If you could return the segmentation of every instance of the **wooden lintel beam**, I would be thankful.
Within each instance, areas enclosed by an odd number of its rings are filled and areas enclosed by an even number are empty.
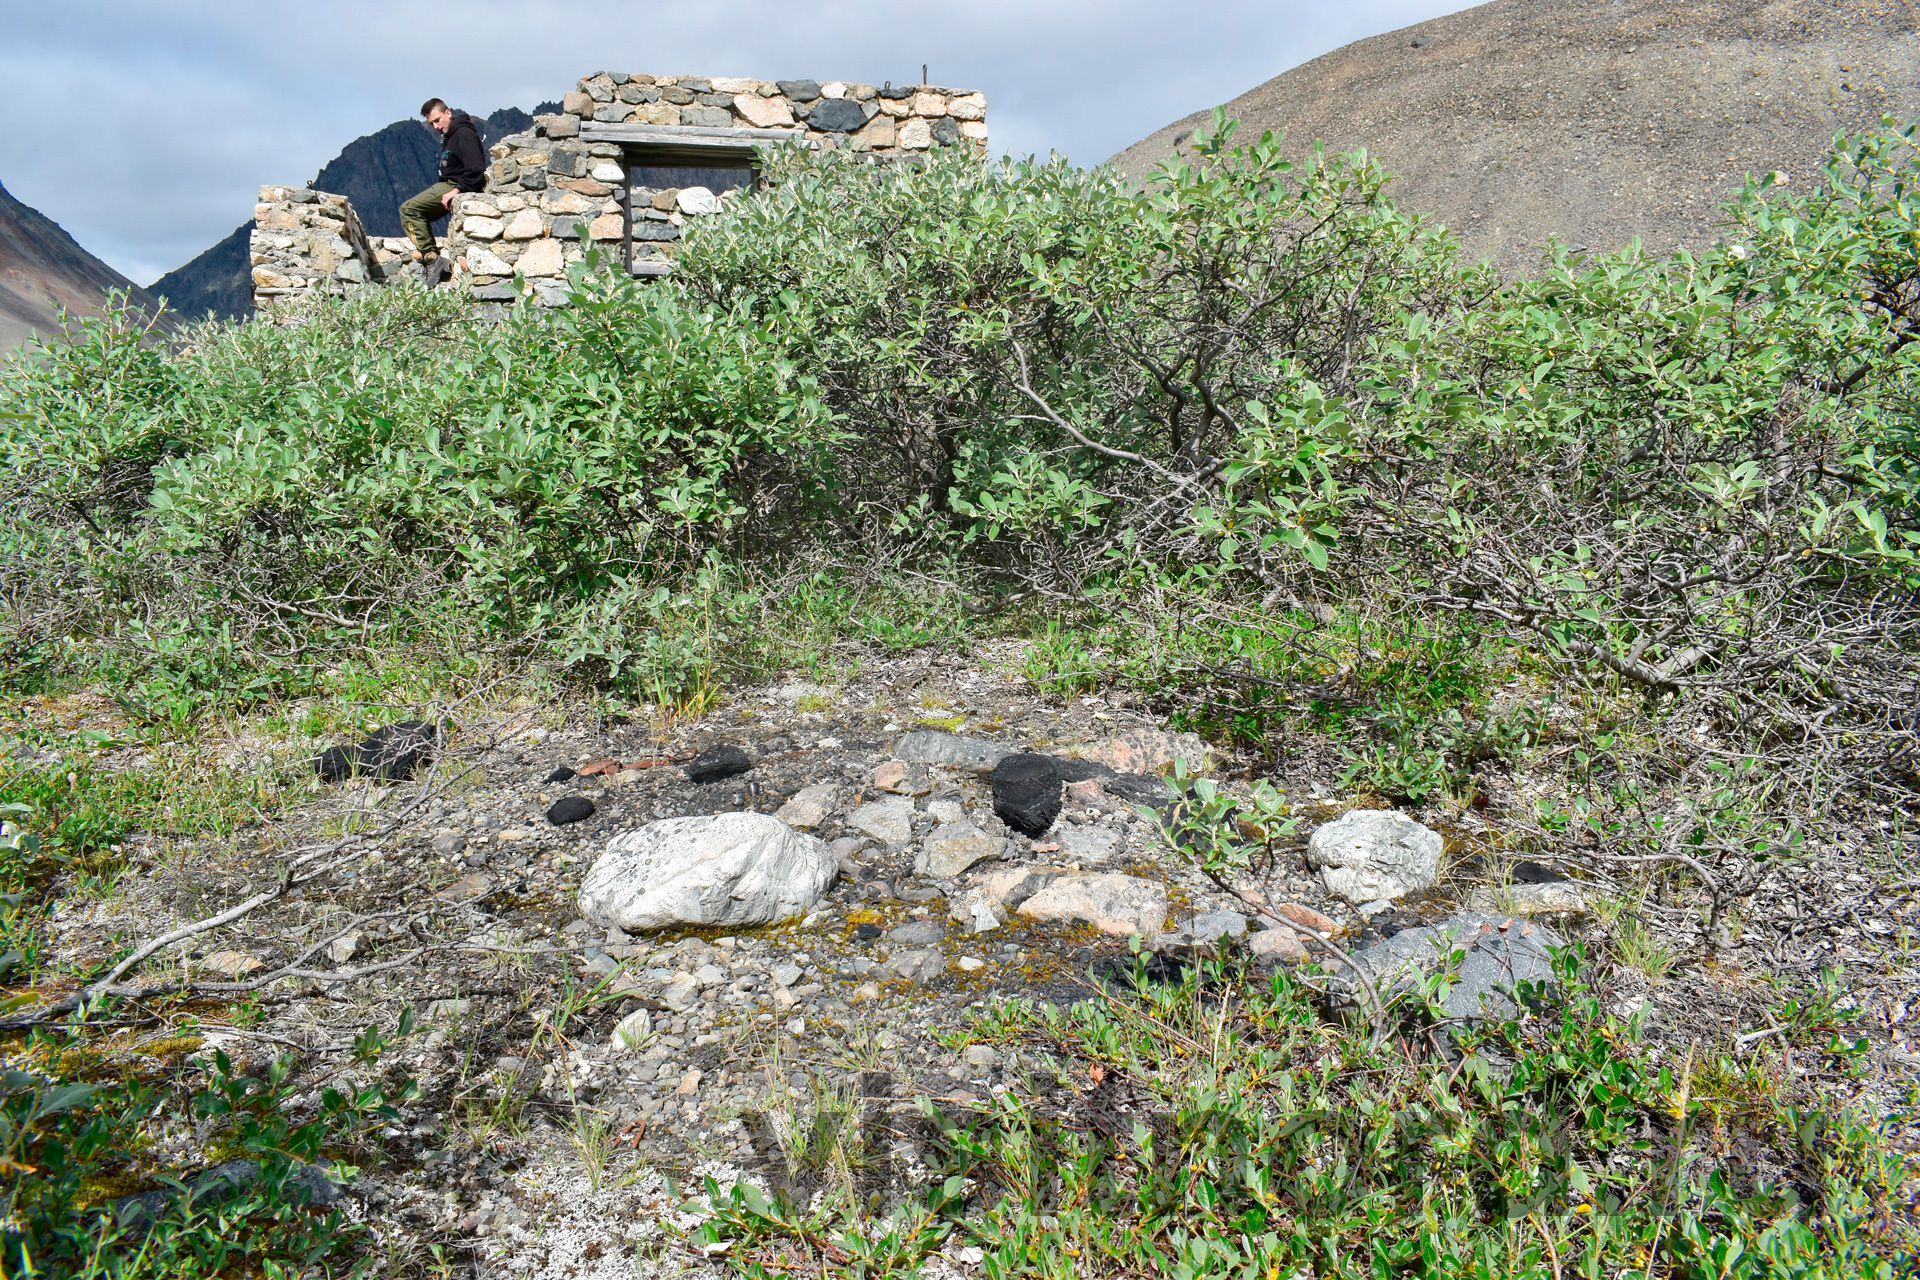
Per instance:
[[[675,126],[629,123],[584,124],[579,135],[584,142],[635,143],[658,145],[714,146],[732,144],[748,147],[766,142],[806,142],[808,134],[803,130]]]

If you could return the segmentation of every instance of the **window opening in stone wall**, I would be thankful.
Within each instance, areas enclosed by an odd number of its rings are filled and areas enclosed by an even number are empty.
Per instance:
[[[657,221],[681,207],[681,193],[702,188],[716,198],[728,191],[749,193],[758,188],[759,172],[752,144],[706,138],[630,144],[623,148],[626,181],[622,253],[623,264],[629,275],[665,274],[671,267],[659,245],[678,237],[679,227]]]
[[[698,186],[706,187],[716,194],[726,190],[754,187],[756,172],[751,167],[729,168],[642,165],[631,169],[632,182],[636,189],[645,188],[652,191],[675,190]]]

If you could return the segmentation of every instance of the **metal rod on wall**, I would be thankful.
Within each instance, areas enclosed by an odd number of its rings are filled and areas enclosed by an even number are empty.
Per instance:
[[[628,277],[633,275],[633,166],[628,155],[623,149],[622,153],[623,183],[622,213],[623,219],[623,267]]]

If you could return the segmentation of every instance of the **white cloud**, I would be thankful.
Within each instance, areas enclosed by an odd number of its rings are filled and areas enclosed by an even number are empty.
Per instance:
[[[1458,0],[1225,0],[1203,7],[1129,2],[978,0],[965,4],[883,4],[870,0],[821,0],[803,5],[753,0],[661,7],[578,0],[561,3],[443,3],[423,8],[355,0],[314,7],[211,0],[69,0],[55,6],[0,0],[0,119],[0,181],[126,275],[143,283],[182,263],[248,218],[260,183],[307,180],[351,139],[412,114],[432,94],[480,112],[555,98],[593,69],[914,82],[925,63],[934,82],[985,90],[995,149],[1020,154],[1059,150],[1078,163],[1096,163],[1174,118],[1230,99],[1279,72],[1343,43],[1464,7]]]

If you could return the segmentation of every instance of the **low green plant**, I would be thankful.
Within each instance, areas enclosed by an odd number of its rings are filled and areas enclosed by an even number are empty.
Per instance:
[[[1609,946],[1613,958],[1623,967],[1637,971],[1652,979],[1661,979],[1672,970],[1678,958],[1671,944],[1661,939],[1638,914],[1627,914],[1622,917],[1613,928]]]
[[[325,1159],[336,1176],[358,1173],[339,1158],[378,1159],[378,1131],[401,1117],[398,1108],[417,1093],[413,1083],[322,1089],[313,1117],[299,1122],[291,1116],[293,1063],[280,1056],[259,1076],[243,1075],[222,1050],[203,1064],[204,1082],[184,1089],[135,1080],[60,1080],[13,1069],[0,1076],[0,1171],[5,1173],[6,1215],[0,1222],[0,1268],[7,1276],[128,1280],[222,1277],[240,1272],[332,1275],[353,1272],[372,1234],[335,1207],[323,1212],[311,1203],[302,1167]],[[179,1107],[199,1123],[203,1148],[214,1160],[253,1160],[252,1176],[207,1189],[164,1176],[157,1179],[160,1205],[117,1201],[116,1196],[157,1182],[138,1173],[153,1131]],[[29,1047],[28,1056],[59,1062],[86,1058],[44,1039]],[[372,1028],[355,1042],[358,1060],[371,1065],[386,1044]]]
[[[1024,664],[1025,675],[1039,690],[1048,696],[1064,700],[1099,688],[1106,681],[1108,664],[1088,646],[1086,634],[1049,619],[1043,633],[1030,642]]]
[[[1840,1107],[1812,1109],[1771,1084],[1733,1111],[1711,1111],[1709,1066],[1657,1054],[1608,1013],[1585,979],[1586,959],[1573,947],[1558,956],[1555,981],[1522,993],[1538,1014],[1455,1032],[1450,1053],[1326,1025],[1315,1012],[1312,972],[1257,978],[1235,958],[1209,960],[1175,984],[1140,980],[1135,997],[1067,1006],[1005,1001],[984,1015],[975,1034],[1021,1045],[1040,1081],[1034,1093],[1009,1090],[973,1112],[926,1111],[938,1134],[932,1190],[901,1205],[892,1265],[905,1268],[963,1244],[980,1252],[982,1273],[995,1278],[1125,1276],[1536,1277],[1658,1274],[1891,1280],[1913,1249],[1914,1171],[1869,1121]],[[806,1241],[833,1276],[874,1275],[848,1237],[875,1238],[843,1214],[808,1214],[747,1188],[709,1189],[715,1211],[702,1233],[746,1275],[760,1275],[785,1242]],[[1787,1182],[1756,1181],[1721,1162],[1732,1127],[1820,1193],[1810,1204]],[[1087,1126],[1111,1087],[1133,1100],[1128,1113]],[[1084,1097],[1086,1109],[1061,1110],[1061,1097]]]

